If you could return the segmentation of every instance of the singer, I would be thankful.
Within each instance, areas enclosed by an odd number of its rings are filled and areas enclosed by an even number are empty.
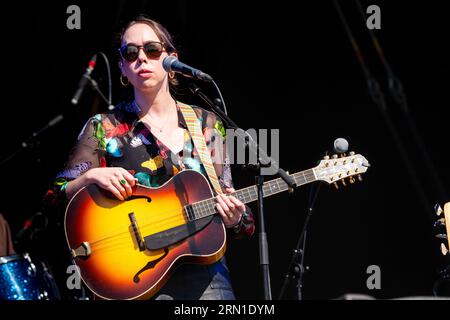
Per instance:
[[[175,73],[165,71],[161,62],[169,55],[178,57],[172,38],[163,26],[142,14],[125,25],[119,35],[118,52],[118,64],[121,73],[120,82],[123,86],[132,91],[131,99],[117,104],[116,109],[110,113],[98,114],[89,119],[83,128],[64,168],[56,177],[53,188],[46,195],[47,203],[64,206],[84,186],[94,184],[110,192],[122,202],[132,196],[132,188],[137,184],[152,187],[160,187],[177,173],[186,169],[192,169],[202,174],[210,181],[193,140],[187,123],[180,107],[182,103],[174,98],[170,89],[178,84]],[[214,114],[199,107],[193,107],[196,116],[201,123],[202,136],[212,157],[216,151],[215,146],[218,138],[223,146],[223,163],[214,163],[214,170],[223,193],[216,196],[216,209],[221,218],[229,236],[239,238],[252,235],[254,231],[254,223],[252,214],[248,207],[234,197],[225,195],[234,191],[229,164],[225,147],[225,131],[223,125]],[[152,299],[235,299],[225,259],[222,258],[215,263],[206,265],[184,264],[177,268],[169,279]]]

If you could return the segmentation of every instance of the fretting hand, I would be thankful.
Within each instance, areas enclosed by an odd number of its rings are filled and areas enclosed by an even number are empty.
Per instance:
[[[224,223],[227,228],[233,227],[239,223],[246,209],[245,205],[239,200],[233,196],[228,194],[235,192],[234,188],[226,188],[225,191],[226,194],[221,194],[216,197],[216,208],[222,219]]]

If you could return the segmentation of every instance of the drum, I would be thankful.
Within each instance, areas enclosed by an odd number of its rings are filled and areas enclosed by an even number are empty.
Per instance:
[[[52,300],[60,298],[54,280],[43,262],[34,264],[28,254],[16,255],[0,257],[0,300]]]

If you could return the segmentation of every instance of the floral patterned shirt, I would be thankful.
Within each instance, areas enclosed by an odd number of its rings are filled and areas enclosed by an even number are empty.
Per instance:
[[[112,113],[97,114],[89,119],[79,134],[76,145],[72,149],[64,170],[57,174],[53,187],[48,191],[45,197],[45,203],[58,206],[68,204],[64,189],[70,181],[80,176],[90,169],[96,167],[121,167],[133,174],[140,184],[151,187],[158,187],[182,170],[191,169],[201,173],[207,178],[207,175],[195,149],[183,115],[178,107],[179,127],[184,128],[184,145],[182,151],[176,154],[155,137],[148,128],[137,116],[140,110],[136,101],[118,104]],[[233,186],[230,167],[225,148],[225,130],[221,122],[215,114],[198,107],[193,108],[201,124],[206,143],[213,157],[215,152],[216,136],[223,140],[218,142],[223,145],[224,159],[223,164],[214,164],[215,169],[222,189]],[[229,230],[235,238],[240,238],[245,235],[251,236],[254,232],[254,220],[250,210],[247,206],[240,223],[235,227]]]

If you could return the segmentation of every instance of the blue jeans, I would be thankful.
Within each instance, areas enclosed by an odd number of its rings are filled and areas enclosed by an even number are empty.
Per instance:
[[[174,273],[163,287],[153,298],[155,300],[235,300],[235,298],[231,284],[228,270],[224,257],[217,262],[211,265],[202,265],[188,264],[182,265],[175,270]]]

